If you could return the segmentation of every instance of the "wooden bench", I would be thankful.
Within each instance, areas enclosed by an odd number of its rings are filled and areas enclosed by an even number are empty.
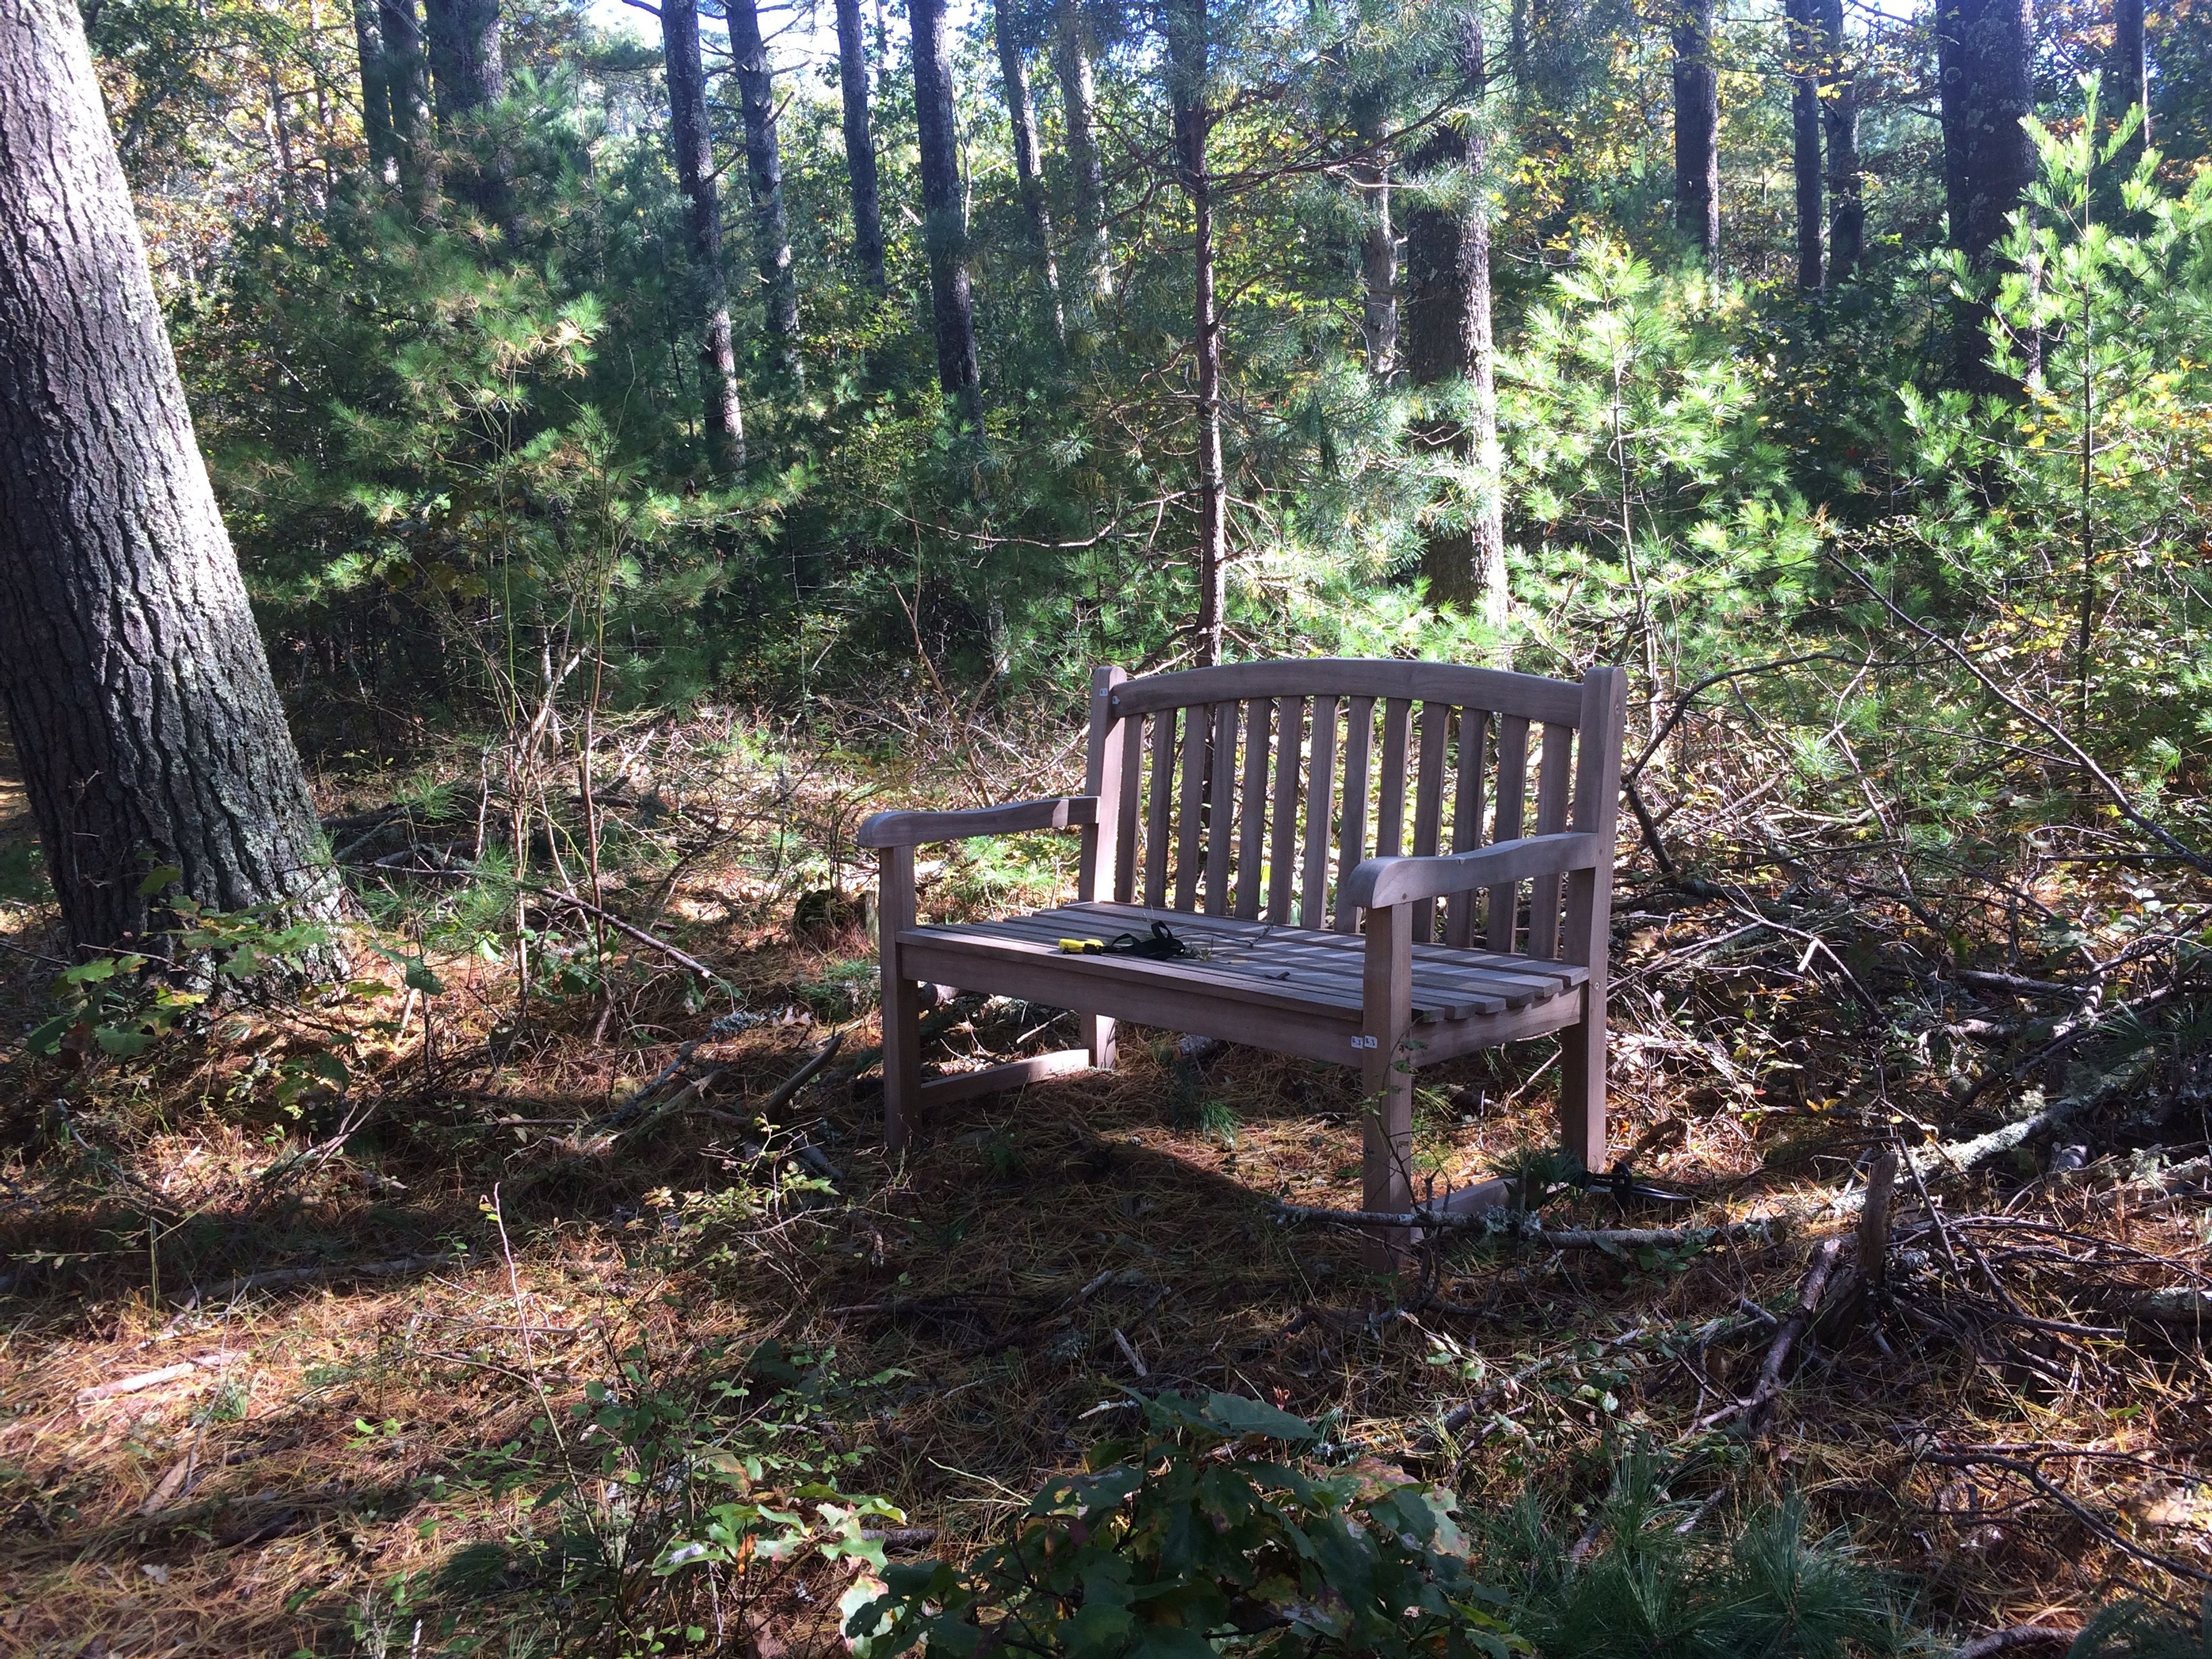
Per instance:
[[[880,812],[861,825],[860,845],[879,850],[885,1134],[894,1152],[903,1147],[919,1109],[1113,1062],[1117,1018],[1360,1068],[1365,1095],[1364,1207],[1402,1215],[1413,1206],[1411,1108],[1416,1066],[1520,1039],[1564,1031],[1560,1111],[1563,1145],[1595,1170],[1606,1156],[1606,950],[1626,702],[1622,671],[1595,667],[1577,684],[1473,667],[1395,660],[1270,660],[1130,678],[1115,667],[1094,673],[1085,793],[973,811]],[[914,848],[927,842],[1050,829],[1082,833],[1077,902],[1029,915],[962,925],[916,925]],[[918,982],[933,982],[1070,1008],[1082,1015],[1085,1047],[924,1081],[920,1073]],[[1180,959],[1063,952],[1060,939],[1146,935],[1161,920],[1194,952]]]

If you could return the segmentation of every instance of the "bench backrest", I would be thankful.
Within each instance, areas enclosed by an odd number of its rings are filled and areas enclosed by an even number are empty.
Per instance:
[[[1614,835],[1624,702],[1620,670],[1594,668],[1580,684],[1482,668],[1393,659],[1322,659],[1257,662],[1129,678],[1118,668],[1095,672],[1086,792],[1100,797],[1097,823],[1085,832],[1081,890],[1085,897],[1356,933],[1360,916],[1339,896],[1343,878],[1367,856],[1456,852],[1517,836],[1573,830]],[[1563,881],[1557,876],[1534,879],[1524,913],[1516,884],[1491,889],[1484,904],[1462,895],[1416,922],[1415,938],[1453,944],[1555,957],[1562,942]],[[1569,957],[1584,960],[1584,941],[1569,939]]]

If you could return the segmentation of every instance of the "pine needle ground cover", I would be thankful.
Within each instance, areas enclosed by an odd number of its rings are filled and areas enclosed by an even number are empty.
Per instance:
[[[708,984],[634,940],[605,946],[523,896],[527,1009],[496,884],[435,877],[416,847],[447,845],[478,810],[466,771],[428,759],[404,852],[360,884],[381,905],[352,992],[298,1007],[232,1003],[133,1055],[19,1056],[8,1080],[0,1644],[16,1653],[837,1652],[848,1611],[902,1565],[964,1561],[1006,1536],[1036,1492],[1136,1428],[1139,1397],[1234,1395],[1320,1426],[1301,1458],[1451,1491],[1541,1653],[1606,1652],[1538,1594],[1542,1572],[1633,1577],[1646,1533],[1740,1562],[1787,1505],[1795,1537],[1848,1545],[1880,1588],[1885,1640],[2037,1621],[2071,1630],[2121,1596],[2188,1608],[2212,1570],[2200,1464],[2212,1244],[2196,1045],[2172,1024],[2052,1064],[2033,951],[2014,958],[2002,913],[1936,937],[1870,855],[1773,817],[1802,852],[1787,872],[1730,869],[1746,781],[1718,743],[1689,755],[1671,879],[1636,854],[1616,908],[1615,1136],[1641,1175],[1690,1201],[1634,1206],[1567,1192],[1542,1206],[1544,1230],[1773,1225],[1658,1246],[1564,1248],[1517,1236],[1453,1235],[1404,1285],[1365,1273],[1356,1236],[1280,1212],[1356,1204],[1358,1100],[1349,1074],[1130,1030],[1121,1068],[948,1108],[894,1166],[876,1133],[872,959],[848,836],[861,801],[1021,793],[945,762],[894,773],[842,751],[732,748],[730,720],[669,731],[618,789],[628,863],[609,862],[606,901],[714,971]],[[1424,1075],[1418,1156],[1438,1187],[1541,1163],[1550,1142],[1550,1056],[1542,1044]],[[1820,1249],[1854,1228],[1835,1206],[1884,1147],[1906,1152],[1886,1279],[1808,1323],[1772,1400],[1747,1410]],[[1070,844],[954,848],[924,889],[927,914],[977,914],[1054,895]],[[952,1069],[1070,1040],[1054,1011],[975,999],[935,1012],[929,1060]],[[51,914],[33,902],[7,911],[10,1001],[28,1018],[48,1006]],[[2075,1097],[2062,1130],[1954,1172],[1917,1157]],[[2039,903],[2169,902],[2185,896],[2139,872],[2098,866]],[[288,1089],[286,1061],[343,1047],[347,1080]],[[331,782],[332,818],[397,793],[390,775]],[[2021,1033],[1967,1072],[1959,1036],[1978,1023]],[[839,1050],[797,1091],[786,1085],[835,1034]]]

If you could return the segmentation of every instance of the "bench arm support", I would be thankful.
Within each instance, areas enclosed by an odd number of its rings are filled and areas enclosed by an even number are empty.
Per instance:
[[[1354,869],[1346,884],[1345,894],[1351,905],[1370,909],[1431,899],[1537,877],[1594,869],[1610,849],[1601,849],[1598,835],[1564,832],[1511,840],[1459,854],[1419,857],[1397,856],[1367,859]]]
[[[1097,821],[1098,798],[1087,795],[1038,799],[995,807],[946,811],[895,811],[873,814],[861,823],[856,839],[860,848],[878,849],[1025,831],[1089,826]]]

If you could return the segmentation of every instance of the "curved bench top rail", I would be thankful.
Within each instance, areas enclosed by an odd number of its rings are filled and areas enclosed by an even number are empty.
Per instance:
[[[1130,716],[1170,708],[1267,698],[1351,696],[1425,701],[1485,709],[1545,725],[1579,726],[1583,691],[1579,684],[1475,666],[1401,659],[1323,658],[1268,660],[1175,672],[1124,681],[1113,688],[1110,704],[1115,716]]]

